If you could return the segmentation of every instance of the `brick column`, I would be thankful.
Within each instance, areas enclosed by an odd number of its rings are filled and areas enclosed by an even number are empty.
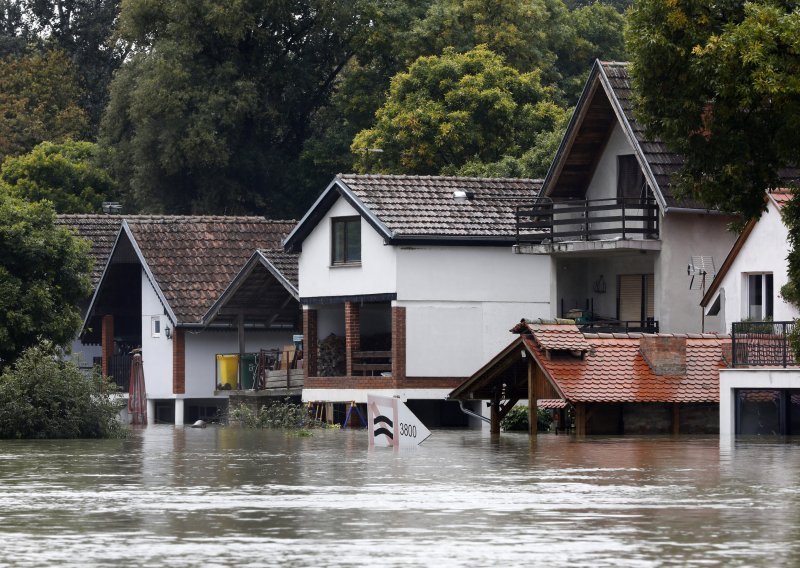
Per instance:
[[[393,388],[400,388],[405,381],[406,375],[406,307],[392,307],[392,319],[391,323],[392,337],[392,384]]]
[[[102,358],[101,369],[103,377],[108,377],[110,365],[110,361],[114,351],[114,319],[113,315],[103,315],[101,322],[101,354]]]
[[[354,376],[353,367],[354,362],[353,357],[353,353],[360,350],[360,305],[352,302],[345,302],[345,322],[346,376]]]
[[[173,356],[172,360],[173,366],[173,394],[185,394],[185,339],[184,330],[179,328],[175,328],[172,335],[173,349]]]
[[[311,309],[303,309],[303,330],[304,336],[303,340],[304,346],[304,378],[317,376],[318,372],[317,368],[318,354],[318,331],[317,310]]]

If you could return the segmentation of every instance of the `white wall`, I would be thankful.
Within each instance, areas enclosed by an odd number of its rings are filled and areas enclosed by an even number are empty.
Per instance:
[[[735,432],[735,404],[734,389],[744,388],[761,389],[800,389],[800,370],[796,369],[770,368],[748,368],[744,369],[720,369],[720,435],[724,437],[732,436]]]
[[[783,300],[780,295],[780,290],[788,281],[787,270],[788,232],[780,217],[780,213],[770,200],[766,212],[753,229],[729,269],[720,285],[725,294],[724,313],[724,321],[725,331],[730,332],[731,323],[741,321],[747,314],[742,310],[746,299],[744,281],[744,275],[748,273],[773,272],[773,283],[774,321],[785,321],[794,319],[800,315],[797,309]]]
[[[508,330],[522,318],[550,318],[551,260],[545,256],[514,255],[510,247],[399,247],[397,254],[397,305],[406,307],[406,376],[445,377],[465,377],[471,375],[508,343],[511,337]]]
[[[324,217],[304,240],[299,260],[300,297],[311,297],[393,293],[395,289],[395,248],[384,244],[382,237],[362,218],[361,223],[361,266],[331,266],[331,219],[335,217],[354,216],[359,215],[352,206],[340,197]]]
[[[141,275],[142,305],[142,356],[147,396],[149,398],[173,398],[172,377],[172,340],[167,339],[164,331],[167,325],[172,328],[172,324],[164,313],[164,308],[143,269]],[[161,318],[161,337],[152,337],[151,328],[151,319],[154,315]]]
[[[208,330],[197,333],[185,332],[185,398],[213,398],[216,384],[216,354],[231,354],[238,353],[238,334],[237,330],[215,331]],[[270,332],[245,330],[245,352],[250,353],[257,352],[261,349],[279,348],[292,343],[293,331],[274,331]]]
[[[619,122],[615,120],[615,125],[596,168],[586,193],[586,199],[604,199],[617,197],[617,156],[633,154],[634,150],[623,132]]]
[[[687,268],[692,256],[712,256],[718,270],[735,241],[736,235],[726,229],[731,220],[728,216],[697,213],[671,213],[661,218],[661,234],[662,248],[656,259],[655,274],[656,316],[660,323],[660,331],[667,333],[700,333],[702,326],[702,310],[700,303],[703,294],[701,290],[689,290],[690,278],[687,274]],[[714,331],[717,325],[712,321],[708,321],[709,330]]]

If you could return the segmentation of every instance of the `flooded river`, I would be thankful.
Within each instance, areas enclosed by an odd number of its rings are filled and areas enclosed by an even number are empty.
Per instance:
[[[0,566],[98,565],[201,566],[508,566],[800,565],[800,443],[752,441],[720,442],[715,438],[602,438],[580,441],[564,436],[542,435],[533,447],[525,435],[503,434],[498,441],[476,431],[438,431],[415,451],[369,450],[365,431],[320,431],[307,438],[282,433],[214,428],[199,430],[157,426],[135,432],[131,439],[120,441],[0,441]]]

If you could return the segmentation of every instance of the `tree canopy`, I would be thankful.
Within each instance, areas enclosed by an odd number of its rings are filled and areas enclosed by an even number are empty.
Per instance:
[[[111,199],[115,190],[115,184],[106,171],[97,164],[98,148],[94,143],[68,141],[61,144],[44,142],[35,147],[30,153],[20,156],[7,158],[0,169],[0,185],[4,185],[6,190],[17,196],[30,201],[48,200],[52,203],[58,213],[97,213],[101,212],[103,202]]]
[[[81,324],[81,319],[78,304],[87,298],[91,289],[88,274],[91,267],[87,242],[77,238],[67,228],[55,225],[55,213],[49,202],[29,203],[0,189],[0,368],[12,363],[22,351],[46,339],[60,346],[65,346],[73,339]]]
[[[354,138],[352,148],[357,157],[356,167],[361,171],[420,174],[452,173],[472,160],[484,164],[500,161],[506,156],[518,156],[535,145],[537,135],[551,131],[562,121],[565,111],[552,101],[552,90],[541,86],[539,72],[521,73],[504,63],[503,59],[483,45],[464,53],[459,53],[453,48],[446,48],[441,56],[420,57],[405,73],[395,75],[386,102],[377,112],[375,126],[361,132]]]

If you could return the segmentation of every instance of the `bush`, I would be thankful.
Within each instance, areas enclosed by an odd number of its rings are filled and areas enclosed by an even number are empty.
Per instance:
[[[528,431],[528,406],[514,406],[500,423],[504,431]],[[549,411],[542,409],[538,409],[537,414],[537,431],[548,431],[553,420]]]
[[[244,405],[237,406],[229,411],[229,422],[249,428],[261,428],[294,429],[299,430],[317,427],[322,427],[326,425],[315,420],[310,416],[307,408],[301,404],[294,404],[287,400],[282,402],[275,402],[263,406],[257,410]]]
[[[26,349],[13,366],[0,375],[0,438],[99,438],[122,437],[128,429],[116,418],[124,405],[124,400],[113,397],[118,388],[104,379],[97,370],[87,373],[78,368],[75,363],[60,361],[50,343]]]

